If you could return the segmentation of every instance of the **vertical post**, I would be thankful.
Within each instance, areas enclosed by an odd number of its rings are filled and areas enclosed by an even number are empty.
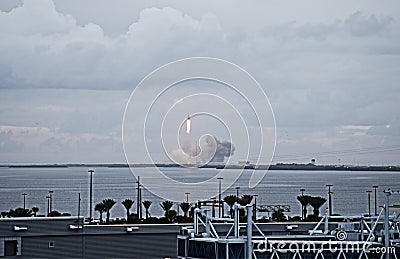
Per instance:
[[[371,217],[371,192],[369,189],[367,192],[366,190],[368,197],[368,216]]]
[[[221,196],[222,194],[221,195],[222,187],[222,182],[223,178],[221,177],[216,178],[219,180],[219,193],[218,202],[219,208],[218,206],[219,210],[219,217],[221,218],[223,217],[222,212]]]
[[[384,238],[384,242],[386,253],[386,257],[384,258],[388,259],[390,258],[389,249],[389,197],[391,194],[391,192],[389,191],[385,191],[386,196],[385,197],[385,201],[384,210],[385,214],[384,223],[384,231],[385,235]]]
[[[49,216],[50,212],[50,196],[46,196],[47,202],[47,216]]]
[[[214,198],[210,199],[212,200],[212,217],[215,217],[215,207],[216,199]]]
[[[253,195],[254,200],[253,209],[253,219],[255,223],[257,219],[257,199],[258,195]]]
[[[23,194],[23,208],[25,211],[26,207],[26,199],[27,193],[23,193],[22,196]]]
[[[139,205],[140,201],[140,176],[138,176],[138,179],[136,183],[137,183],[137,216],[139,219],[140,213],[140,203]]]
[[[78,193],[78,219],[77,217],[78,223],[78,229],[79,231],[80,221],[80,205],[81,199],[80,195],[82,194]]]
[[[361,241],[364,241],[364,223],[365,225],[364,217],[361,217],[360,224],[361,237]]]
[[[93,200],[93,174],[94,170],[90,169],[92,170],[88,170],[88,171],[90,174],[90,185],[89,202],[89,207],[90,205],[89,212],[89,222],[93,221],[92,220],[92,218],[93,202],[92,204]]]
[[[209,216],[210,212],[209,214],[210,211],[207,209],[205,210],[206,216],[206,233],[207,237],[210,237],[210,214]]]
[[[301,217],[304,221],[305,217],[304,211],[305,209],[303,205],[302,204],[301,209],[301,213],[302,217]],[[305,189],[303,188],[300,189],[301,192],[301,196],[304,196]]]
[[[329,231],[329,216],[327,212],[325,212],[324,219],[325,217],[324,232],[326,235]]]
[[[240,187],[238,186],[239,187],[235,187],[236,191],[237,202],[239,199],[239,193]]]
[[[198,235],[198,214],[200,210],[201,209],[195,208],[194,213],[194,227],[195,235]]]
[[[139,219],[142,219],[142,190],[143,189],[139,188],[139,215],[140,213],[139,217],[140,215]]]
[[[190,193],[189,192],[185,192],[186,198],[186,203],[189,203],[189,195]]]
[[[377,213],[377,190],[378,186],[376,185],[373,186],[374,190],[374,201],[375,205],[374,203],[375,207],[374,210],[374,214],[375,216],[379,215]]]
[[[252,213],[252,205],[248,205],[246,206],[247,214],[247,243],[247,249],[246,247],[247,257],[245,258],[252,259],[253,250],[252,243],[252,226],[253,228],[252,221],[253,216]]]
[[[332,214],[332,195],[331,188],[333,185],[331,184],[327,184],[326,187],[328,187],[328,198],[329,212],[329,216],[332,216],[333,212]]]
[[[237,238],[239,237],[239,220],[238,205],[236,202],[234,205],[234,237]]]
[[[49,213],[53,212],[52,211],[52,197],[53,191],[49,191],[50,202],[49,209]]]

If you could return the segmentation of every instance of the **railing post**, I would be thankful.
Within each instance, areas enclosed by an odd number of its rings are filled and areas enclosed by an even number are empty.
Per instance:
[[[238,206],[236,202],[234,205],[234,237],[237,238],[239,237],[239,219]]]
[[[247,255],[247,259],[251,259],[252,257],[253,252],[252,241],[252,205],[248,205],[246,206],[247,214],[247,250],[246,248]]]
[[[210,237],[210,214],[209,216],[210,212],[207,208],[205,211],[206,215],[206,233],[207,237]]]
[[[200,210],[197,208],[195,208],[194,211],[194,227],[195,235],[198,235],[198,214]]]
[[[386,196],[385,197],[385,203],[384,207],[385,211],[384,226],[384,232],[385,234],[384,241],[385,239],[384,243],[386,251],[386,255],[385,257],[386,259],[390,259],[389,252],[389,196],[391,195],[390,191],[385,191]]]

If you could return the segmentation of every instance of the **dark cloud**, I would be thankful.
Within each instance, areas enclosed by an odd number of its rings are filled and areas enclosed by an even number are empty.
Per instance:
[[[212,162],[224,162],[226,158],[228,158],[233,155],[234,155],[235,150],[235,146],[230,142],[225,140],[221,141],[214,137],[217,144],[214,157],[212,158]]]

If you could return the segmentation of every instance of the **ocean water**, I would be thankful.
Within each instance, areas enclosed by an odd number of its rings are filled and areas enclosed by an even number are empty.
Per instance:
[[[69,168],[0,168],[0,211],[6,211],[24,206],[22,193],[27,193],[26,202],[27,209],[36,206],[40,208],[39,214],[45,214],[47,207],[47,197],[49,189],[53,191],[53,210],[70,213],[77,216],[78,208],[78,193],[81,193],[81,215],[89,216],[89,169],[94,169],[93,184],[93,206],[105,198],[112,198],[118,202],[111,211],[111,218],[125,217],[125,210],[121,203],[122,200],[129,198],[135,200],[131,213],[136,211],[136,179],[128,168],[113,168],[71,167]],[[300,205],[296,198],[302,188],[306,189],[305,194],[327,197],[326,184],[333,184],[333,212],[345,215],[355,215],[366,214],[368,210],[367,190],[373,190],[372,185],[378,185],[378,205],[382,206],[384,198],[383,190],[389,188],[396,190],[400,190],[400,172],[384,172],[310,171],[269,171],[260,184],[251,190],[247,187],[251,171],[245,170],[236,183],[229,189],[223,193],[222,197],[236,193],[235,187],[240,186],[240,194],[258,194],[257,205],[291,205],[290,215],[300,215]],[[191,169],[167,168],[162,170],[170,177],[188,182],[198,182],[217,174],[217,169]],[[163,200],[145,189],[142,189],[142,200],[149,200],[153,201],[150,211],[153,216],[159,216],[163,214],[160,204]],[[204,190],[204,192],[214,196],[217,191],[218,185],[216,182],[215,190]],[[371,193],[371,212],[374,213],[374,193]],[[182,192],[182,202],[185,198],[183,190],[171,190],[171,192]],[[400,201],[393,200],[393,203],[400,204]],[[94,212],[93,216],[98,217],[98,213]],[[323,208],[328,207],[326,202]],[[177,204],[173,209],[177,209]]]

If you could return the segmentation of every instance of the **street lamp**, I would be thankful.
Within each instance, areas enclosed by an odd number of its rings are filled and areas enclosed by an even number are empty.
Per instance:
[[[220,214],[223,214],[222,209],[223,204],[221,207],[221,187],[223,178],[221,177],[216,178],[219,180],[219,202],[218,200],[219,208],[219,215],[220,219],[223,215]]]
[[[379,188],[379,186],[375,185],[373,186],[374,190],[374,194],[375,206],[374,210],[375,214],[375,216],[379,215],[377,213],[377,188]]]
[[[93,193],[93,174],[94,170],[90,169],[92,170],[88,170],[88,171],[90,174],[90,189],[89,196],[90,194],[89,201],[90,205],[88,206],[90,206],[89,213],[89,220],[91,223],[92,219],[92,207],[93,203],[92,205]]]
[[[256,222],[257,218],[257,214],[256,216],[257,210],[257,206],[256,208],[257,204],[257,199],[258,195],[253,195],[254,200],[253,209],[253,221]]]
[[[53,212],[52,211],[52,197],[53,191],[49,191],[49,197],[50,201],[49,208],[49,213]]]
[[[239,199],[239,193],[240,187],[238,186],[239,187],[235,187],[236,191],[236,195],[238,201]]]
[[[190,193],[189,192],[185,192],[186,198],[186,203],[189,203],[189,195]]]
[[[328,200],[329,212],[329,216],[332,216],[332,195],[333,193],[331,191],[331,187],[334,185],[330,184],[326,184],[326,187],[328,187]]]
[[[368,196],[368,212],[369,210],[368,215],[371,216],[371,195],[372,191],[370,190],[365,191],[367,192]]]
[[[300,189],[301,195],[302,196],[304,196],[305,189],[303,188]]]
[[[26,199],[27,193],[23,193],[22,196],[23,194],[23,208],[25,211],[26,207]]]

